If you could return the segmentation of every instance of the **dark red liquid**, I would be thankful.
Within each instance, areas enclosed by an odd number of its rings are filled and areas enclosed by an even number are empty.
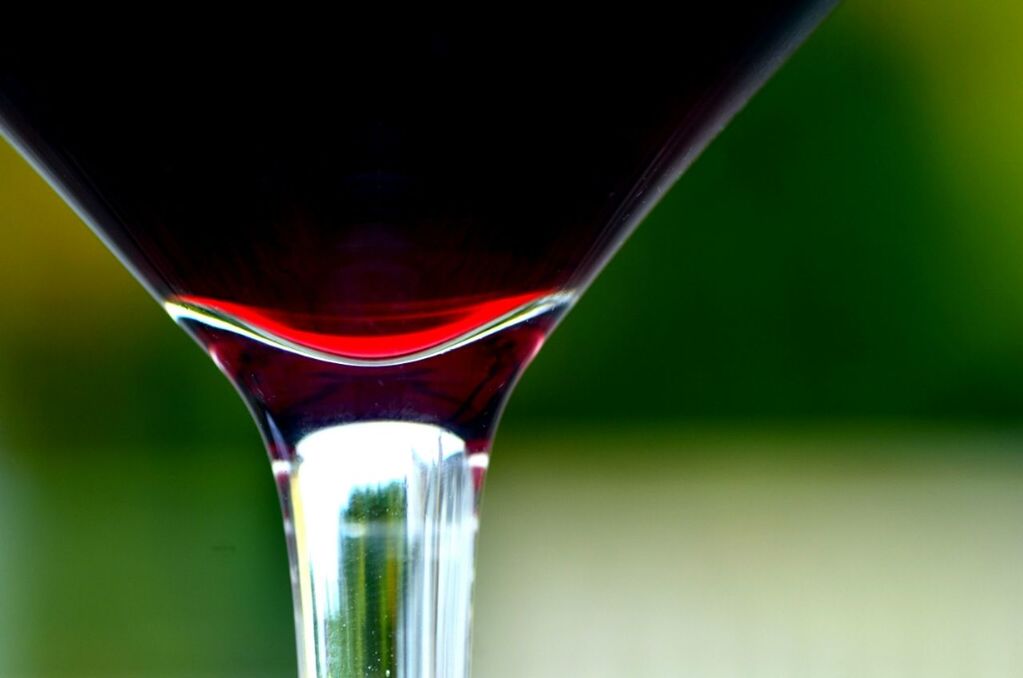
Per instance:
[[[648,16],[641,25],[554,35],[508,30],[508,34],[449,35],[442,31],[407,34],[363,28],[314,53],[195,68],[143,54],[107,64],[82,56],[49,73],[32,73],[30,59],[0,67],[0,109],[11,137],[36,161],[159,298],[195,313],[181,319],[248,399],[270,439],[336,421],[395,418],[440,424],[471,440],[486,440],[513,381],[566,307],[554,295],[579,291],[675,176],[757,84],[775,58],[807,30],[824,3],[778,0],[720,9],[688,8],[672,24]],[[515,322],[515,314],[546,301],[550,308]],[[505,321],[509,326],[469,341],[474,334]]]

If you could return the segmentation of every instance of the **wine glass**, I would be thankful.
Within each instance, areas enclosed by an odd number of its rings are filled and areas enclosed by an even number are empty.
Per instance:
[[[832,6],[829,1],[775,0],[739,9],[685,8],[683,23],[580,34],[407,32],[365,29],[322,51],[190,68],[152,52],[137,55],[147,74],[140,79],[138,64],[86,56],[45,74],[13,63],[0,71],[0,118],[4,135],[46,178],[224,372],[249,406],[266,443],[281,500],[292,574],[300,676],[467,677],[471,595],[479,497],[497,422],[514,384],[550,332],[633,228],[731,115]]]

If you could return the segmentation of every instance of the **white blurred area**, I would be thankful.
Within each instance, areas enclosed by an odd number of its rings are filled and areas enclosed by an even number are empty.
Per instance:
[[[1020,676],[1023,663],[1023,441],[1009,437],[935,433],[930,435],[660,436],[655,432],[623,437],[539,441],[550,453],[510,459],[527,440],[497,446],[485,501],[477,593],[474,674],[477,678],[671,676],[692,678]],[[586,445],[620,445],[622,461],[611,474],[606,459],[586,464]]]
[[[814,429],[685,432],[671,428],[553,434],[526,426],[499,434],[484,498],[476,593],[474,678],[658,677],[713,678],[1018,678],[1023,667],[1023,434],[956,431]],[[267,462],[255,447],[234,452],[211,448],[189,455],[101,450],[36,460],[8,453],[0,455],[0,678],[294,678],[295,671],[284,545]]]

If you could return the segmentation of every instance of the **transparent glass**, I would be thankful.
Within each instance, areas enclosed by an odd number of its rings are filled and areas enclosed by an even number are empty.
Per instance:
[[[476,479],[486,465],[487,453],[470,454],[459,437],[431,425],[393,421],[344,424],[314,431],[294,443],[291,460],[274,462],[288,538],[298,634],[300,674],[304,676],[468,676],[470,608],[476,528]]]
[[[0,68],[0,131],[96,232],[236,386],[262,431],[281,498],[293,579],[299,670],[301,677],[463,678],[468,675],[473,566],[479,495],[496,426],[515,383],[557,323],[619,246],[721,127],[835,3],[828,0],[772,0],[738,8],[693,4],[678,25],[646,20],[558,36],[537,28],[494,34],[361,27],[322,54],[258,56],[226,77],[210,62],[188,69],[158,46],[131,54],[147,71],[84,53],[59,71],[37,73],[18,62]]]

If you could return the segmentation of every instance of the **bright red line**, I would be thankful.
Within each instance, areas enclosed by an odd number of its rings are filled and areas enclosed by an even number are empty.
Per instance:
[[[476,330],[504,315],[543,296],[546,292],[533,292],[432,312],[390,313],[386,316],[351,320],[350,324],[358,324],[360,320],[371,326],[382,319],[391,324],[404,317],[422,325],[424,319],[436,318],[436,324],[419,330],[389,334],[338,334],[298,329],[281,319],[285,314],[242,304],[195,296],[179,296],[175,299],[180,303],[197,306],[224,314],[277,337],[310,349],[346,357],[364,359],[377,359],[399,357],[432,348]]]

